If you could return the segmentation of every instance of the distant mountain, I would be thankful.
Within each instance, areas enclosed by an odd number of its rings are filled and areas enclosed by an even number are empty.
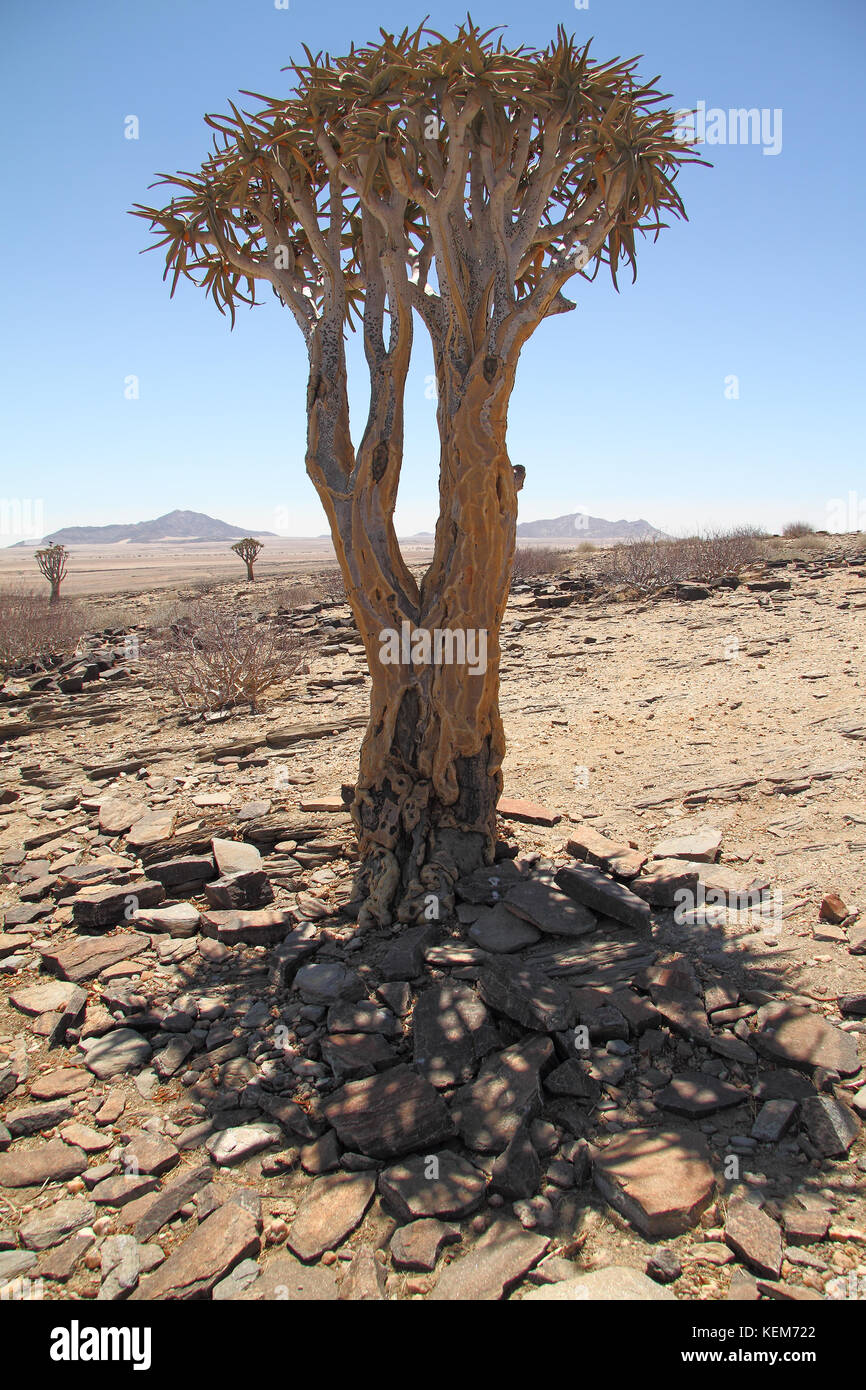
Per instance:
[[[134,543],[145,544],[172,541],[206,542],[231,541],[250,535],[261,537],[275,535],[271,532],[244,530],[198,512],[186,510],[175,510],[153,520],[139,523],[72,527],[63,528],[43,538],[46,542],[67,545]]]
[[[517,527],[517,538],[526,538],[560,540],[620,540],[640,538],[665,538],[665,534],[642,519],[631,522],[625,520],[609,521],[577,512],[554,519],[520,523]]]

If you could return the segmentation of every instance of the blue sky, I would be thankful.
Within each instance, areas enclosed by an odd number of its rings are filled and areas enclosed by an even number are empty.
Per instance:
[[[510,415],[509,453],[528,469],[520,515],[525,521],[580,510],[612,519],[644,517],[667,531],[751,521],[773,528],[802,515],[817,525],[866,526],[862,415],[864,290],[855,247],[864,221],[860,100],[866,9],[860,0],[731,0],[711,6],[688,0],[567,0],[484,0],[471,13],[485,27],[504,23],[512,40],[542,46],[560,24],[593,40],[597,58],[645,54],[639,70],[673,95],[673,106],[781,111],[781,150],[767,155],[760,144],[718,144],[705,150],[715,167],[685,169],[680,184],[690,218],[640,247],[638,283],[571,282],[578,310],[542,325],[524,352]],[[177,507],[201,510],[240,525],[298,535],[322,534],[326,521],[303,468],[306,353],[294,319],[274,301],[240,314],[234,332],[201,293],[186,285],[169,301],[158,252],[143,256],[147,226],[126,215],[158,172],[198,166],[210,142],[202,114],[223,111],[241,87],[278,94],[290,79],[279,71],[305,44],[332,52],[425,17],[425,5],[290,0],[286,10],[267,0],[90,0],[87,4],[6,0],[0,22],[6,329],[0,346],[2,497],[42,502],[46,528],[147,519]],[[407,396],[407,445],[398,521],[403,535],[435,524],[438,440],[427,380],[433,365],[420,324]],[[466,15],[464,5],[428,0],[432,26],[447,31]],[[354,425],[363,421],[363,370],[356,374]],[[139,117],[139,140],[123,138],[128,115]],[[125,399],[124,383],[134,374],[140,398]]]

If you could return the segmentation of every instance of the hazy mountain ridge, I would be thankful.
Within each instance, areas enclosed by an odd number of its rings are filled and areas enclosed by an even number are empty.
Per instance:
[[[648,538],[665,538],[665,534],[642,518],[632,522],[621,519],[613,522],[576,512],[561,517],[520,523],[517,527],[517,538],[589,540]]]
[[[245,530],[195,511],[175,509],[167,514],[146,522],[100,526],[83,526],[62,528],[45,537],[45,541],[66,546],[80,544],[114,544],[122,542],[153,543],[164,541],[232,541],[249,535],[260,536],[274,536],[273,532]]]

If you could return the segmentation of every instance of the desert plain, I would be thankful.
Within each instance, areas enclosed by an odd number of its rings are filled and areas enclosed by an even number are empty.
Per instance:
[[[93,635],[62,669],[13,675],[0,691],[0,1284],[39,1280],[45,1299],[805,1300],[866,1298],[866,888],[866,538],[853,534],[752,564],[730,585],[645,598],[596,585],[593,556],[569,556],[560,572],[515,582],[503,626],[502,707],[508,744],[496,863],[457,884],[457,911],[445,920],[358,930],[353,832],[347,806],[368,704],[365,662],[348,606],[338,597],[286,599],[292,581],[314,587],[318,550],[283,560],[264,551],[256,585],[241,583],[236,557],[193,554],[74,555],[67,591],[87,597]],[[192,720],[166,685],[162,626],[196,581],[293,642],[294,658],[259,712]],[[0,583],[15,577],[8,549],[0,555]]]

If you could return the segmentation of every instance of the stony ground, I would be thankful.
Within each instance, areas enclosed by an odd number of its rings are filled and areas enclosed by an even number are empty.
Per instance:
[[[8,1296],[66,1299],[600,1298],[715,1299],[866,1297],[866,1151],[859,1120],[865,1112],[866,925],[861,914],[866,823],[864,660],[866,547],[850,536],[818,556],[757,568],[736,586],[616,603],[575,578],[516,585],[506,618],[502,700],[509,745],[498,863],[459,885],[456,917],[410,930],[357,931],[352,837],[340,790],[352,781],[367,699],[362,654],[346,606],[313,605],[278,620],[309,642],[309,659],[261,715],[184,724],[163,685],[146,630],[106,633],[64,671],[7,680],[0,710],[0,1283]]]

